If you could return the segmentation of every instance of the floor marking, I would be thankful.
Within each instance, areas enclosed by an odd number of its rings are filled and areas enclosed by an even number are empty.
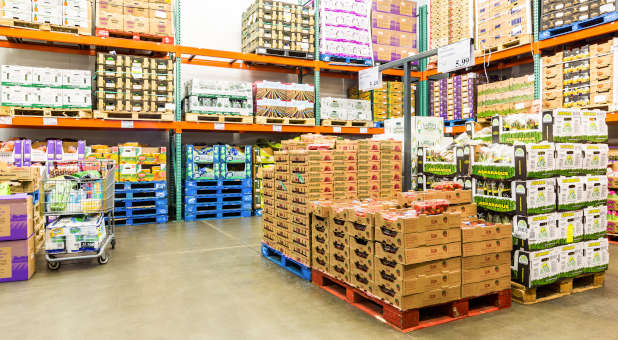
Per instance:
[[[249,244],[230,234],[226,232],[221,229],[219,229],[213,224],[207,221],[201,221],[215,230],[232,239],[239,242],[245,247],[250,249],[259,254],[261,254],[261,250],[260,249],[256,249],[252,246]]]
[[[136,255],[135,258],[146,258],[154,256],[165,255],[176,255],[185,254],[200,253],[216,251],[233,249],[238,248],[242,248],[246,247],[245,245],[241,244],[241,245],[222,247],[212,248],[198,249],[194,249],[174,251],[159,253],[144,255]]]

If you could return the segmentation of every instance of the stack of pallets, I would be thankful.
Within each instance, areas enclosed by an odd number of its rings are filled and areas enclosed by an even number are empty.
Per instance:
[[[167,186],[166,181],[142,181],[138,182],[117,182],[115,185],[115,199],[114,220],[116,225],[133,225],[163,223],[168,222],[168,209]]]

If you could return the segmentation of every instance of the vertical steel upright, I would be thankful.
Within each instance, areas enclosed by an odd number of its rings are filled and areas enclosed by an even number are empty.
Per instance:
[[[403,66],[403,80],[402,78],[404,96],[403,101],[404,132],[404,153],[403,162],[406,166],[403,167],[403,183],[402,190],[405,192],[411,190],[411,166],[412,162],[411,157],[411,143],[412,137],[411,121],[412,123],[411,114],[411,83],[410,74],[411,62],[405,62]]]
[[[534,99],[537,100],[541,99],[541,54],[536,52],[533,56],[534,66]],[[533,47],[539,39],[540,12],[540,1],[533,1]]]
[[[314,109],[315,111],[315,122],[316,126],[321,125],[321,117],[320,113],[321,108],[320,97],[320,69],[318,65],[318,61],[320,60],[320,40],[321,34],[320,29],[319,18],[320,0],[313,0],[314,12],[314,77],[315,101]]]
[[[416,116],[428,116],[429,95],[428,88],[428,82],[425,78],[424,74],[427,68],[427,59],[424,58],[418,61],[419,69],[423,75],[422,79],[419,80],[415,92],[419,94],[416,95],[417,108],[415,114]],[[427,35],[428,13],[428,6],[425,4],[418,7],[418,37],[417,35],[419,53],[427,51],[428,47]]]
[[[172,135],[173,137],[172,142],[174,147],[172,151],[173,155],[172,159],[173,163],[174,184],[175,192],[175,205],[176,219],[177,221],[182,220],[182,146],[182,135],[181,131],[173,131]],[[182,55],[176,55],[176,60],[174,95],[176,115],[176,121],[181,121],[182,119],[181,104],[182,100],[181,96],[182,74],[181,66],[182,68]],[[174,8],[175,44],[180,45],[181,43],[181,0],[176,0]]]

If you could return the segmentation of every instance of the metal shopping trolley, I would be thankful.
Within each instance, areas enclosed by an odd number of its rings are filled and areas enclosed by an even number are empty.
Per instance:
[[[49,269],[58,270],[63,261],[92,259],[97,258],[100,264],[106,264],[110,259],[109,246],[114,250],[116,243],[115,236],[114,215],[115,163],[111,161],[78,161],[64,162],[48,161],[47,166],[43,175],[42,185],[44,192],[44,212],[46,223],[46,258]]]

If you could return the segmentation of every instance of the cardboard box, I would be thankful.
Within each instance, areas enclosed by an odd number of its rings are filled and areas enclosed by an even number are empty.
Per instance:
[[[33,214],[32,197],[26,194],[14,194],[12,195],[0,196],[0,241],[25,240],[32,236],[33,232]]]
[[[459,228],[453,228],[441,230],[436,230],[417,233],[407,233],[403,234],[399,232],[388,229],[384,226],[375,228],[375,241],[386,243],[392,246],[407,249],[425,246],[444,244],[456,242],[461,242],[462,233]]]
[[[473,217],[477,215],[477,207],[475,203],[470,203],[472,204],[453,205],[449,205],[447,208],[446,212],[459,212],[462,216],[464,218],[469,217]]]
[[[461,284],[461,272],[457,271],[425,276],[420,276],[413,278],[399,280],[393,275],[381,271],[376,273],[376,277],[375,281],[377,285],[388,285],[395,288],[396,295],[400,297],[424,292],[442,288],[445,288]]]
[[[462,248],[462,253],[464,257],[494,253],[498,253],[512,250],[512,237],[507,237],[509,238],[495,239],[484,241],[475,242],[463,243]]]
[[[403,310],[435,305],[460,299],[461,293],[461,286],[459,285],[454,286],[442,289],[438,289],[417,294],[400,297],[396,295],[395,289],[391,286],[384,284],[376,284],[376,294],[380,297]]]
[[[369,224],[361,224],[356,222],[346,221],[346,228],[350,237],[356,237],[361,239],[370,240],[374,240],[374,227]]]
[[[427,231],[448,229],[460,226],[462,218],[460,213],[444,213],[439,215],[422,215],[414,217],[409,217],[399,218],[394,221],[385,219],[382,214],[377,214],[375,217],[375,226],[378,227],[385,226],[386,228],[404,233],[419,232]]]
[[[463,257],[461,263],[462,270],[468,270],[477,268],[493,266],[497,266],[505,264],[510,264],[511,258],[511,254],[510,250],[505,252],[493,253],[474,256]]]
[[[512,224],[489,224],[468,225],[464,223],[461,228],[462,236],[462,242],[464,243],[481,241],[499,239],[508,237],[512,235],[513,231]]]
[[[25,240],[20,240],[0,242],[0,282],[7,282],[29,280],[35,272],[35,254],[34,235],[30,235],[30,237]]]
[[[127,32],[144,33],[149,33],[149,22],[148,18],[135,16],[125,15],[123,21],[123,30]]]
[[[406,280],[416,278],[422,276],[429,276],[454,272],[461,272],[462,257],[458,257],[409,265],[405,265],[392,261],[387,258],[381,258],[377,256],[375,258],[375,269],[376,275],[380,275],[383,273],[392,277],[393,275],[398,280]]]
[[[493,292],[497,292],[511,288],[511,280],[509,276],[505,276],[507,277],[503,277],[474,283],[464,284],[462,285],[462,289],[461,298],[480,296],[486,295]]]
[[[490,266],[471,269],[466,269],[462,270],[462,283],[466,284],[484,281],[489,280],[498,279],[504,277],[510,277],[510,263],[505,263],[498,265]]]
[[[384,243],[376,242],[375,247],[376,257],[385,258],[392,261],[403,264],[412,264],[449,258],[456,257],[461,255],[461,243],[458,242],[454,243],[406,249],[395,247]]]
[[[167,19],[162,19],[150,17],[148,21],[149,25],[148,33],[156,35],[169,36],[173,36],[173,28],[171,18]]]

